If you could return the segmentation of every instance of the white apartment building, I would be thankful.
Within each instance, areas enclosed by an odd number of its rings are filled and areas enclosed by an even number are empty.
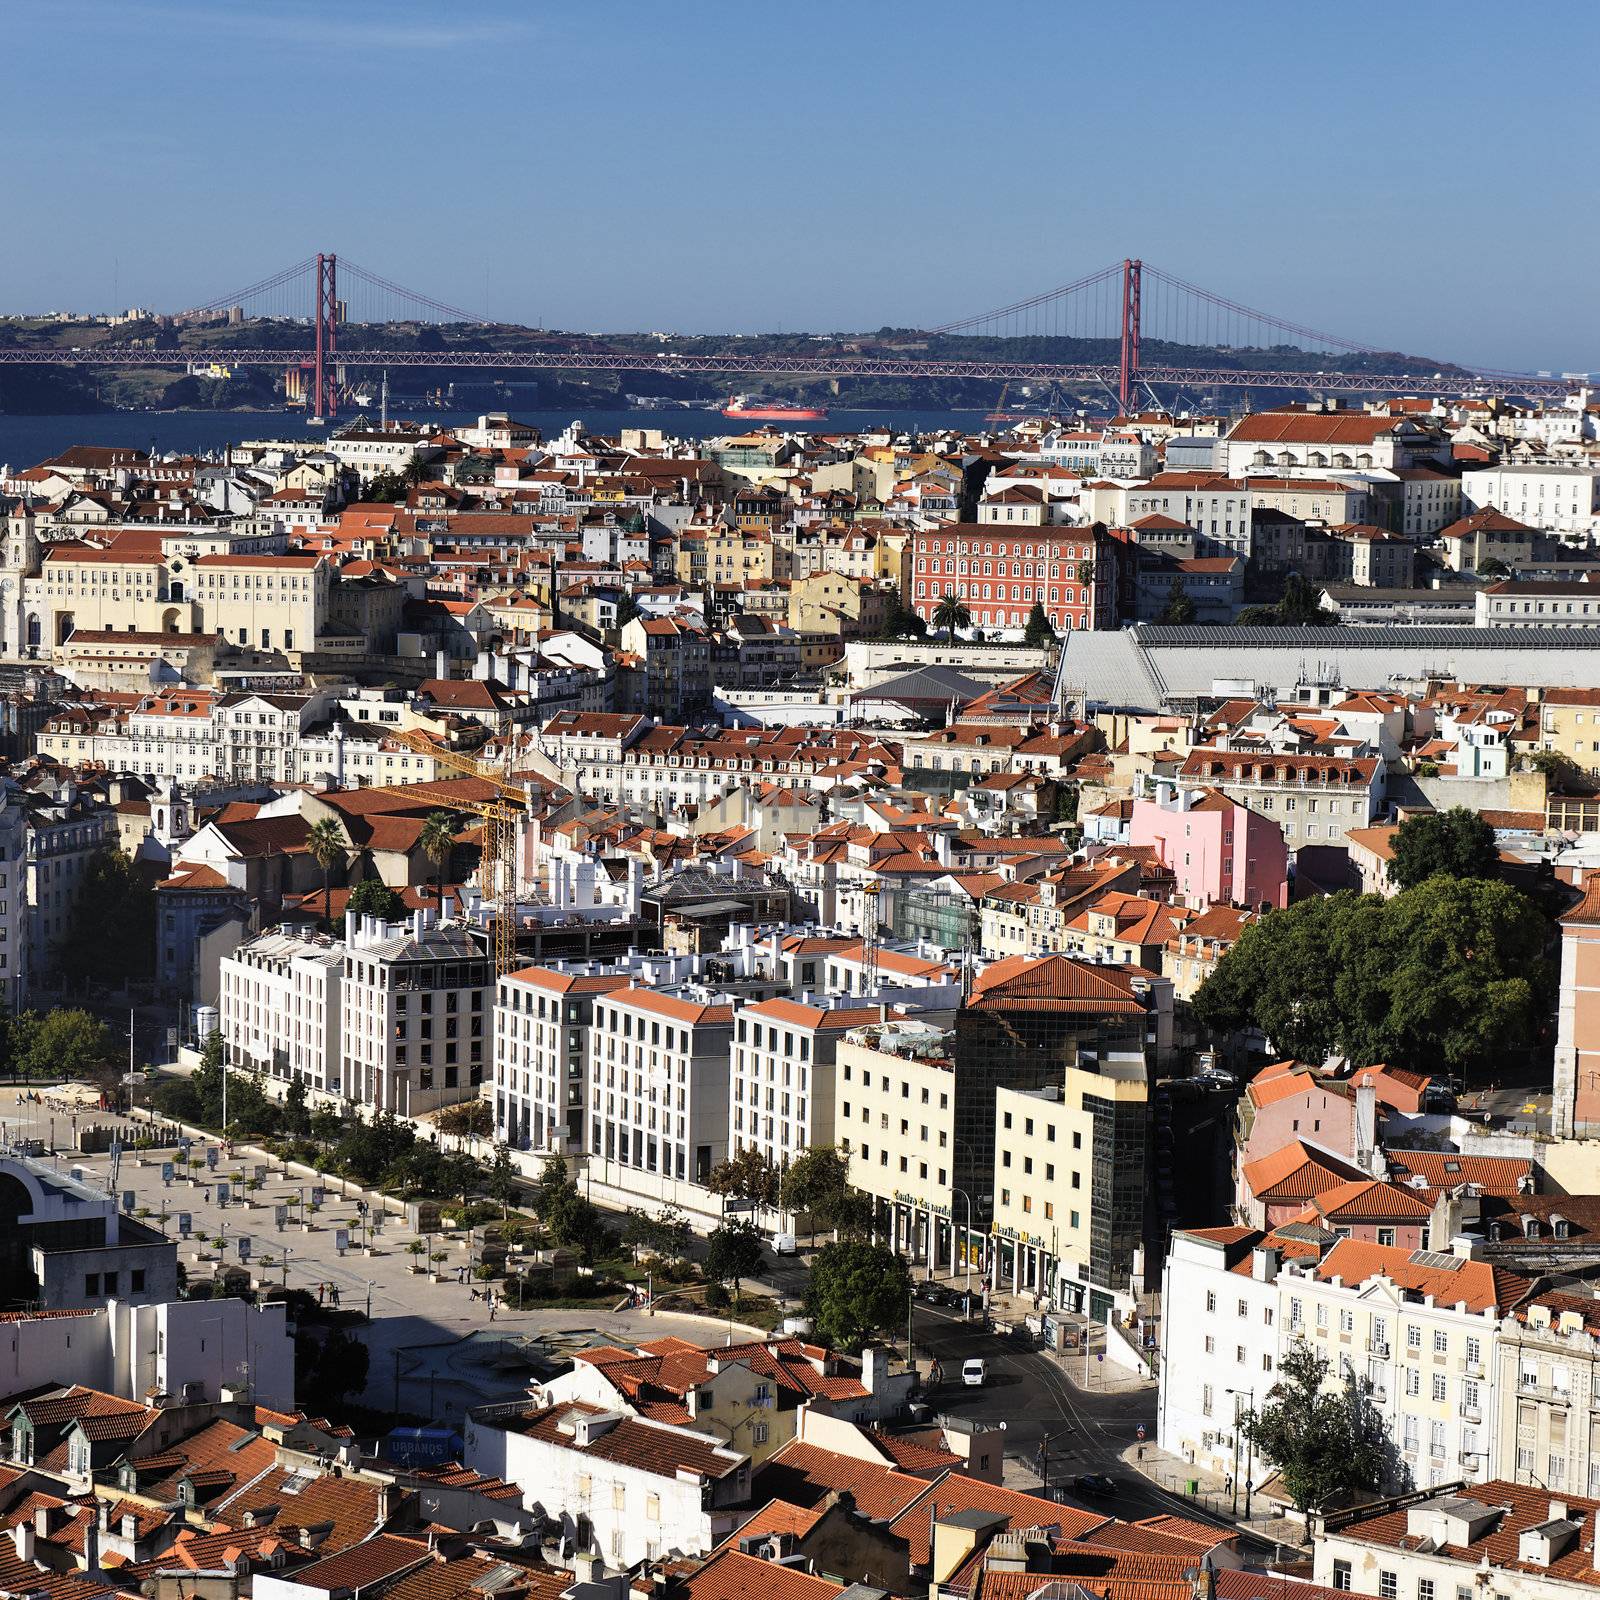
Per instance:
[[[1600,1495],[1600,1300],[1553,1290],[1517,1307],[1502,1321],[1491,1388],[1497,1408],[1495,1475],[1554,1492]]]
[[[269,930],[247,941],[219,963],[219,1024],[228,1064],[287,1083],[297,1078],[311,1090],[333,1095],[341,1094],[341,1007],[345,945],[325,935],[286,926]]]
[[[702,988],[686,986],[668,992],[629,985],[595,997],[589,1043],[587,1148],[592,1156],[661,1179],[703,1185],[728,1151],[729,1048],[734,1024],[734,1008]]]
[[[750,1460],[715,1436],[578,1401],[566,1401],[538,1409],[513,1404],[480,1408],[470,1413],[465,1430],[465,1464],[519,1486],[527,1506],[539,1503],[577,1549],[597,1546],[610,1568],[625,1569],[674,1551],[684,1555],[704,1555],[728,1536],[748,1513]]]
[[[884,1020],[884,1008],[829,1007],[777,997],[739,1008],[732,1050],[732,1100],[725,1132],[730,1153],[754,1147],[781,1168],[809,1147],[837,1143],[835,1069],[838,1046],[850,1030]]]
[[[314,650],[327,618],[332,584],[332,569],[326,557],[319,554],[259,554],[221,553],[198,556],[193,565],[193,594],[200,604],[205,628],[242,647],[300,653]]]
[[[598,998],[630,986],[627,975],[583,975],[535,966],[502,976],[496,994],[494,1036],[495,1138],[515,1149],[567,1154],[586,1150],[585,1120],[589,1094],[590,1056],[594,1007]]]
[[[480,942],[459,925],[434,923],[429,912],[419,911],[406,923],[388,924],[377,918],[363,918],[349,930],[343,969],[341,1085],[344,1096],[376,1111],[416,1117],[448,1104],[477,1097],[483,1078],[493,999],[491,965]]]
[[[1574,537],[1572,542],[1587,542],[1600,524],[1600,466],[1584,463],[1507,464],[1466,472],[1462,478],[1463,512],[1468,513],[1492,507],[1533,527]]]
[[[1172,1452],[1220,1472],[1233,1471],[1235,1414],[1264,1404],[1282,1357],[1302,1340],[1330,1362],[1330,1383],[1352,1376],[1365,1382],[1388,1427],[1406,1483],[1394,1487],[1423,1487],[1492,1477],[1499,1447],[1495,1373],[1501,1320],[1532,1287],[1529,1282],[1474,1258],[1465,1239],[1451,1253],[1414,1251],[1329,1235],[1306,1225],[1291,1224],[1269,1235],[1236,1226],[1175,1232],[1164,1275],[1163,1356],[1157,1442]],[[1271,1463],[1256,1462],[1254,1482],[1269,1476]]]

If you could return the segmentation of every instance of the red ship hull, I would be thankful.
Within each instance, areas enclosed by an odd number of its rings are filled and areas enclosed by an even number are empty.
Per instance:
[[[826,408],[784,405],[780,403],[746,405],[742,406],[731,403],[722,408],[722,414],[726,417],[751,420],[796,421],[824,420],[829,415]]]

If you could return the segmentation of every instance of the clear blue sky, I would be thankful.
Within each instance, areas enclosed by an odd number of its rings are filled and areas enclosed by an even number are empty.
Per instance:
[[[1593,191],[1600,11],[1591,0],[1435,4],[1018,0],[1005,4],[567,0],[8,0],[0,16],[9,64],[0,103],[9,238],[0,257],[0,308],[108,308],[113,298],[168,309],[213,298],[323,247],[488,315],[572,328],[833,329],[939,323],[1048,288],[1132,253],[1238,300],[1366,342],[1495,366],[1600,368],[1595,282],[1600,226]]]

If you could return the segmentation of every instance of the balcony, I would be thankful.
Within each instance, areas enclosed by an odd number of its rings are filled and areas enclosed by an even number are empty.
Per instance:
[[[1458,1408],[1459,1416],[1467,1423],[1476,1425],[1481,1423],[1482,1419],[1480,1406],[1463,1403]]]
[[[1472,1360],[1463,1357],[1456,1360],[1455,1367],[1457,1372],[1469,1377],[1481,1379],[1484,1375],[1484,1366],[1481,1359]]]
[[[1369,1338],[1366,1343],[1367,1352],[1372,1355],[1384,1359],[1389,1359],[1391,1352],[1389,1344],[1386,1339],[1377,1339]]]

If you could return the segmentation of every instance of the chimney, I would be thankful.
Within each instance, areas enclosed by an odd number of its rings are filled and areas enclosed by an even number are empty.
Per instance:
[[[30,1564],[34,1560],[36,1532],[33,1522],[21,1521],[12,1528],[12,1534],[17,1560]]]
[[[1364,1074],[1362,1080],[1357,1083],[1355,1095],[1355,1163],[1374,1175],[1379,1175],[1377,1165],[1378,1157],[1376,1135],[1376,1089]]]
[[[1277,1281],[1281,1260],[1281,1253],[1278,1249],[1258,1247],[1252,1251],[1251,1274],[1253,1280],[1269,1284]]]
[[[587,1549],[579,1552],[574,1556],[573,1567],[574,1576],[578,1584],[596,1584],[604,1578],[604,1563],[598,1551],[592,1545]]]
[[[388,1523],[392,1514],[391,1496],[391,1485],[385,1484],[379,1488],[377,1496],[377,1522],[380,1527]]]

